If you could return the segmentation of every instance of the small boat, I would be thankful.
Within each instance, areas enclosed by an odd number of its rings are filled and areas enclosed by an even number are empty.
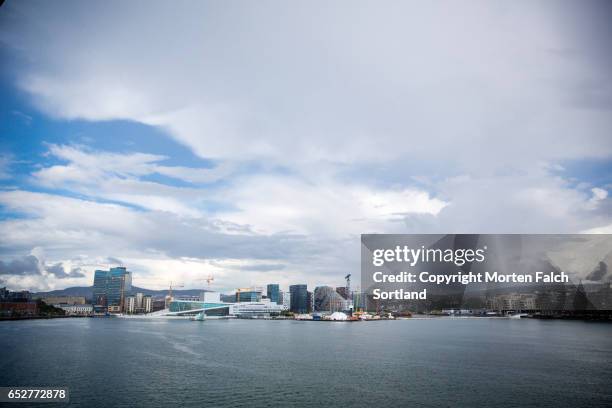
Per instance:
[[[191,320],[196,321],[204,321],[206,320],[204,312],[203,312],[198,313],[198,314],[191,318]]]

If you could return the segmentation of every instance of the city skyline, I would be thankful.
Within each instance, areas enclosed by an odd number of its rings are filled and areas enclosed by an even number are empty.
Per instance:
[[[557,233],[612,232],[612,156],[609,71],[610,7],[599,1],[582,8],[570,3],[537,2],[504,4],[477,1],[443,4],[357,1],[348,9],[340,3],[291,5],[275,1],[234,7],[220,3],[108,2],[91,4],[8,1],[0,9],[0,131],[0,243],[0,286],[38,291],[90,285],[95,270],[125,263],[142,286],[163,289],[172,280],[193,287],[205,287],[204,280],[213,273],[212,289],[236,288],[274,281],[286,287],[296,283],[337,286],[341,276],[358,273],[361,233]]]

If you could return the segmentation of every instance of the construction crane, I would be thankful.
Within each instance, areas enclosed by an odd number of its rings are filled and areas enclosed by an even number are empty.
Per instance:
[[[172,292],[173,288],[173,283],[174,282],[170,281],[169,286],[169,293],[165,300],[165,307],[168,308],[169,303],[173,300],[173,296]],[[180,284],[174,284],[174,287],[175,289],[179,287],[184,287],[184,285]]]
[[[214,280],[214,276],[211,274],[210,274],[205,278],[199,278],[195,280],[198,281],[206,281],[207,285],[207,289],[210,290],[211,282],[215,281]]]
[[[169,297],[172,298],[173,298],[172,293],[173,287],[173,283],[174,282],[170,281],[169,286]],[[184,287],[184,285],[180,284],[174,284],[174,288]]]
[[[213,274],[209,274],[207,278],[203,279],[207,282],[208,289],[210,289],[210,285],[213,280],[214,282],[214,278]]]

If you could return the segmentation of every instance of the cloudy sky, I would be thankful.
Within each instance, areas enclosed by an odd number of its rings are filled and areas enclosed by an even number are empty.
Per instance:
[[[523,233],[612,232],[612,56],[610,51],[612,7],[604,1],[573,2],[385,1],[286,2],[280,1],[128,1],[7,1],[0,9],[0,282],[12,289],[44,290],[91,284],[94,269],[122,263],[134,272],[134,285],[162,289],[172,280],[193,288],[206,286],[201,279],[213,272],[213,288],[221,290],[273,282],[341,285],[346,273],[359,274],[360,233]]]

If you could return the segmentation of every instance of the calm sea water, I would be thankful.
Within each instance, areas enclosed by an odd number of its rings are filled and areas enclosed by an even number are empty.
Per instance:
[[[0,386],[66,386],[70,388],[70,405],[94,407],[172,406],[215,407],[369,406],[424,407],[581,407],[612,406],[612,325],[599,323],[496,319],[432,319],[354,323],[225,320],[198,322],[181,320],[79,319],[0,322]]]

